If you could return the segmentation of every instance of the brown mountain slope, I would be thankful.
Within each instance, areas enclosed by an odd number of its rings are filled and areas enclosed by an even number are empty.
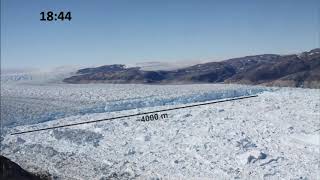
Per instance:
[[[319,88],[320,84],[320,49],[315,49],[308,52],[304,52],[298,55],[282,55],[268,54],[235,58],[223,61],[200,64],[176,70],[168,71],[142,71],[139,67],[131,68],[126,68],[122,65],[114,65],[83,69],[78,71],[76,76],[74,76],[64,79],[64,82],[69,83],[154,83],[223,83],[260,84],[269,85],[298,87]]]

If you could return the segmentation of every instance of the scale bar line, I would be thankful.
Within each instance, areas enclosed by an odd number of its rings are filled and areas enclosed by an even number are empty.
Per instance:
[[[161,112],[168,111],[176,110],[181,109],[195,107],[200,106],[213,104],[225,102],[238,100],[251,98],[256,97],[258,97],[258,95],[251,95],[249,96],[243,96],[235,98],[230,98],[216,101],[204,103],[197,104],[179,107],[172,108],[160,110],[146,112],[128,115],[121,116],[103,119],[96,120],[83,122],[75,123],[64,125],[55,126],[51,127],[43,128],[31,130],[19,132],[11,133],[11,135],[15,135],[29,133],[34,132],[47,130],[60,128],[73,126],[85,124],[89,124],[104,121],[109,121],[117,119],[126,118],[136,116],[144,115],[148,114]]]

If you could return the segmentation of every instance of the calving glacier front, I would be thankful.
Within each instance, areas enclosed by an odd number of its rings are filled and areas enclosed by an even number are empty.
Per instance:
[[[32,124],[49,121],[70,116],[117,111],[139,108],[160,106],[167,105],[176,105],[196,102],[200,102],[224,98],[228,98],[256,94],[270,89],[271,88],[234,85],[168,85],[164,86],[158,85],[154,85],[150,86],[133,84],[129,85],[105,84],[78,85],[62,84],[3,84],[1,94],[1,100],[6,106],[1,106],[3,113],[2,115],[3,125],[13,127],[19,125]]]
[[[56,84],[5,84],[1,90],[1,108],[4,127],[2,154],[18,163],[24,168],[32,172],[44,172],[58,179],[126,179],[139,178],[143,179],[162,178],[204,178],[217,177],[221,179],[238,178],[242,179],[283,178],[300,178],[315,179],[319,176],[318,171],[319,143],[314,142],[319,139],[320,90],[315,89],[283,88],[270,88],[255,86],[227,85],[221,84],[181,85],[144,85],[96,84],[84,85]],[[154,111],[165,108],[173,108],[194,103],[255,94],[260,94],[255,98],[176,110],[167,112],[168,117],[156,121],[142,122],[128,115],[143,112]],[[107,118],[118,116],[128,116],[121,119],[17,135],[10,135],[9,132],[18,132],[38,128],[43,128]]]

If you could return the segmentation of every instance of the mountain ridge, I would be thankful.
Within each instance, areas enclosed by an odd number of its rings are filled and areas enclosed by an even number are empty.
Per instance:
[[[272,86],[307,87],[308,88],[320,88],[320,48],[298,54],[285,55],[267,54],[255,55],[229,59],[221,61],[198,64],[183,68],[172,70],[143,70],[139,67],[127,67],[121,64],[107,65],[94,68],[87,68],[78,70],[75,75],[64,79],[63,82],[76,84],[83,83],[140,83],[153,84],[157,83],[162,84],[195,83],[233,83],[257,85],[258,84]]]

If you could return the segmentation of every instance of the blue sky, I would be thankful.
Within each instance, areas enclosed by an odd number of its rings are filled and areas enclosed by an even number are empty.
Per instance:
[[[270,53],[279,53],[283,54],[299,52],[319,47],[320,21],[320,1],[312,0],[224,0],[217,1],[195,0],[96,0],[81,1],[77,0],[56,1],[51,0],[1,0],[1,62],[2,68],[9,68],[52,67],[64,65],[87,65],[142,62],[147,61],[170,61],[183,60],[222,59],[247,55]],[[62,11],[71,11],[73,20],[64,22],[40,22],[40,12],[49,10],[57,12]]]

